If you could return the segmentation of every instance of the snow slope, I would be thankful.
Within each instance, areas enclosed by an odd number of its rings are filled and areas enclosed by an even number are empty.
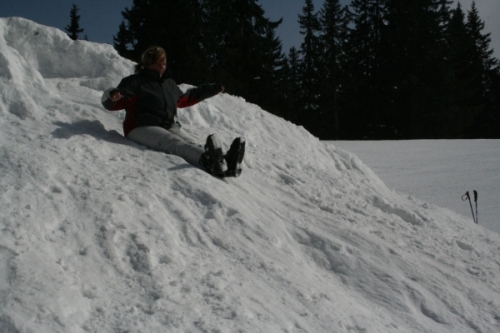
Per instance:
[[[238,97],[223,94],[180,112],[183,128],[200,143],[211,133],[216,131],[227,145],[237,134],[247,137],[247,154],[242,177],[225,181],[216,179],[176,157],[150,151],[121,137],[121,113],[106,112],[100,105],[101,93],[132,72],[133,64],[119,57],[110,45],[69,40],[63,32],[20,18],[1,18],[0,23],[0,217],[0,331],[5,333],[104,332],[500,332],[500,236],[470,222],[467,218],[412,197],[404,197],[389,189],[363,162],[350,153],[319,141],[305,130],[272,115]]]

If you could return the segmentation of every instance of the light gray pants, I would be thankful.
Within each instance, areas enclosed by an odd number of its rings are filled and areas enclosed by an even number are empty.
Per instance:
[[[193,143],[191,139],[187,137],[177,128],[165,129],[161,127],[151,126],[146,126],[142,127],[139,127],[130,132],[126,137],[130,140],[154,150],[160,151],[181,157],[189,163],[200,168],[199,161],[201,156],[204,152],[203,148]]]

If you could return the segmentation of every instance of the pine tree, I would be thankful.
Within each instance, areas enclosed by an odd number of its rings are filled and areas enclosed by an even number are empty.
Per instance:
[[[486,97],[490,85],[489,80],[489,74],[498,67],[498,60],[493,57],[493,49],[490,49],[491,37],[490,39],[491,33],[482,34],[485,26],[484,22],[480,19],[475,2],[473,2],[470,11],[468,12],[466,25],[467,31],[475,47],[471,56],[472,65],[480,77],[481,86],[483,89],[482,97]]]
[[[389,138],[394,135],[393,126],[390,120],[387,104],[389,100],[389,91],[386,72],[381,68],[391,60],[392,55],[388,54],[387,49],[392,49],[392,44],[386,47],[386,54],[382,54],[383,35],[385,27],[384,21],[387,16],[387,0],[353,0],[351,4],[351,15],[352,27],[346,47],[347,61],[345,65],[346,83],[345,103],[349,110],[346,127],[349,128],[348,138]]]
[[[480,88],[476,83],[474,78],[476,76],[471,65],[471,56],[474,51],[475,46],[470,37],[466,27],[465,15],[463,11],[460,3],[458,3],[455,9],[451,11],[451,14],[446,35],[448,50],[447,54],[448,58],[448,68],[449,74],[447,84],[448,89],[447,98],[443,101],[449,109],[443,128],[446,136],[452,138],[462,137],[466,128],[472,125],[475,108],[471,102],[471,98]]]
[[[391,104],[387,106],[391,113],[391,118],[395,127],[403,138],[438,138],[441,132],[443,111],[445,112],[442,101],[442,96],[445,91],[443,83],[447,74],[442,55],[445,49],[442,33],[440,6],[440,0],[410,0],[406,1],[388,0],[387,26],[384,38],[384,58],[388,60],[383,71],[386,76],[385,86],[388,90],[388,99]]]
[[[319,12],[319,20],[321,28],[319,38],[320,38],[321,54],[320,70],[318,74],[320,78],[320,90],[319,107],[321,111],[322,121],[322,127],[319,134],[320,138],[331,139],[339,139],[340,135],[339,96],[341,88],[344,82],[343,71],[345,70],[346,54],[346,43],[348,36],[348,26],[350,22],[349,10],[347,6],[342,7],[339,0],[326,0]]]
[[[483,128],[481,133],[482,135],[477,137],[490,138],[500,138],[500,69],[497,68],[491,75],[491,107],[486,116],[486,119],[488,126],[487,128]]]
[[[130,36],[131,35],[129,31],[130,31],[127,27],[125,22],[123,20],[119,26],[119,30],[116,36],[113,36],[114,46],[114,47],[120,55],[127,58],[131,58],[129,47],[132,43]]]
[[[472,79],[476,87],[479,87],[471,97],[471,101],[476,109],[477,115],[475,133],[470,135],[481,137],[487,132],[495,132],[491,128],[491,124],[497,122],[498,116],[498,112],[493,105],[493,91],[494,83],[497,78],[499,61],[493,57],[493,49],[490,49],[491,38],[489,33],[483,33],[484,27],[484,22],[480,19],[475,2],[473,2],[470,11],[468,11],[466,27],[468,34],[474,46],[469,59],[471,64],[472,70],[475,75]]]
[[[258,80],[254,80],[258,84],[254,90],[259,94],[255,97],[255,101],[263,108],[279,116],[283,116],[283,112],[282,107],[284,103],[285,90],[284,86],[286,79],[286,70],[287,60],[282,51],[282,44],[280,40],[276,35],[275,26],[270,24],[265,28],[265,33],[261,40],[262,60],[261,73]],[[276,23],[282,23],[280,21]]]
[[[79,34],[83,32],[85,30],[80,28],[80,24],[79,23],[80,19],[80,15],[78,15],[79,9],[75,4],[73,4],[70,13],[70,24],[65,27],[66,32],[67,32],[69,37],[73,40],[77,40],[79,38]]]
[[[256,0],[204,0],[203,4],[204,14],[204,48],[207,53],[207,59],[210,71],[210,80],[225,83],[229,93],[243,96],[250,101],[271,108],[270,112],[276,112],[274,104],[278,96],[269,94],[276,93],[276,86],[279,81],[280,72],[284,64],[281,42],[274,32],[281,23],[281,20],[274,22],[264,16],[264,11]]]
[[[436,111],[433,117],[427,117],[434,132],[431,137],[442,138],[454,138],[459,137],[463,131],[463,125],[466,117],[467,109],[465,102],[466,94],[464,90],[465,77],[464,76],[465,70],[464,66],[465,64],[461,58],[464,50],[467,48],[467,42],[464,35],[465,29],[462,12],[456,12],[450,9],[451,0],[439,0],[435,5],[439,7],[435,10],[439,24],[436,30],[436,48],[437,54],[434,58],[434,69],[438,83],[431,87],[435,90],[433,94],[437,104]]]
[[[300,33],[304,36],[304,40],[300,47],[301,64],[302,99],[301,103],[303,110],[299,120],[302,125],[314,134],[321,117],[318,104],[319,86],[320,88],[318,74],[320,66],[321,45],[320,44],[319,34],[321,27],[318,15],[315,11],[314,5],[311,0],[306,0],[299,19]]]
[[[302,108],[301,101],[303,100],[302,95],[302,87],[301,74],[300,70],[302,66],[298,51],[295,47],[291,47],[288,54],[285,69],[284,98],[287,103],[283,106],[284,118],[291,121],[296,124],[299,124],[299,119]]]

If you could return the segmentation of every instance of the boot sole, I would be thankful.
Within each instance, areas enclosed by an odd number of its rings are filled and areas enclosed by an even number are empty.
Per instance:
[[[223,176],[227,172],[228,168],[226,162],[223,157],[223,153],[221,144],[217,137],[213,134],[208,137],[205,149],[208,153],[212,161],[217,161],[214,168],[213,173],[218,176]]]
[[[238,148],[238,154],[236,158],[236,161],[233,168],[228,170],[226,173],[226,177],[238,177],[241,175],[242,171],[242,162],[244,157],[246,141],[244,137],[239,137],[240,140]]]

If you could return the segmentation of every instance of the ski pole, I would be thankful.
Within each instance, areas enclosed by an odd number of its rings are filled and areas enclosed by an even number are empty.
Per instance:
[[[473,208],[469,193],[468,190],[462,197],[462,201],[464,201],[468,200],[470,204],[471,211],[472,213],[473,220],[476,224],[476,219],[475,217]]]
[[[473,193],[474,193],[475,209],[476,212],[475,213],[476,218],[475,219],[475,223],[478,224],[478,194],[476,190],[474,190]]]

